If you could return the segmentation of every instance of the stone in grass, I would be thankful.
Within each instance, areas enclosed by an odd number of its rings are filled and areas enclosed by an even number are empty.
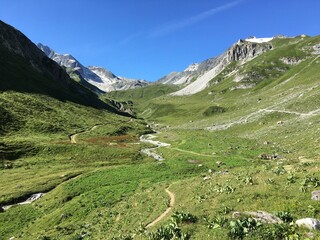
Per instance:
[[[260,221],[264,223],[271,223],[273,224],[278,223],[282,223],[283,221],[278,217],[267,212],[261,211],[251,212],[247,212],[247,211],[242,213],[238,212],[234,212],[233,215],[233,217],[248,216],[253,218],[258,221]]]
[[[320,221],[316,219],[312,218],[306,218],[302,219],[296,220],[296,225],[298,225],[300,227],[305,227],[311,230],[316,230],[320,231]]]
[[[319,201],[320,199],[320,190],[316,190],[312,192],[312,196],[311,199],[314,200]]]
[[[225,165],[225,163],[221,161],[217,161],[216,164],[219,165]]]

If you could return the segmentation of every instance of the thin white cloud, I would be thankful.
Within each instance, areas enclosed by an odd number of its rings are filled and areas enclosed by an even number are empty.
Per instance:
[[[245,0],[237,0],[221,6],[217,7],[211,9],[185,19],[183,19],[179,21],[167,24],[151,32],[149,35],[150,38],[162,36],[174,32],[178,30],[197,23],[215,14],[226,10],[236,6]]]

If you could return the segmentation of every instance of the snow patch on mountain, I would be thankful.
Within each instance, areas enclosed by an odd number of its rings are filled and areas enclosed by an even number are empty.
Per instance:
[[[245,39],[245,41],[255,43],[263,43],[268,42],[274,39],[274,37],[265,38],[261,38],[252,37]]]

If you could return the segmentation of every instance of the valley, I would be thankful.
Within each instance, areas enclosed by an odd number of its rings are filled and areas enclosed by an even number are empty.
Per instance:
[[[18,31],[0,22],[0,37],[7,44],[0,44],[0,114],[0,239],[110,239],[114,240],[137,239],[306,239],[320,239],[318,224],[312,229],[299,227],[295,220],[307,218],[320,219],[320,202],[310,198],[312,193],[320,188],[319,157],[320,127],[320,64],[319,53],[314,50],[320,43],[320,36],[275,37],[260,40],[255,38],[238,41],[219,57],[204,61],[198,65],[192,64],[184,72],[168,75],[158,82],[137,88],[96,94],[94,89],[69,76],[63,67],[49,58]],[[270,213],[274,222],[256,216],[262,212]],[[19,204],[31,196],[38,196],[24,204]],[[192,87],[200,82],[199,88]],[[171,84],[163,84],[164,79]]]

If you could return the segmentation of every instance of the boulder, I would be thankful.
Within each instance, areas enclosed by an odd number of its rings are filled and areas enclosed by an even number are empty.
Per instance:
[[[296,220],[296,225],[298,225],[300,227],[305,227],[311,230],[319,230],[320,232],[320,221],[316,219],[312,218],[306,218],[302,219]]]
[[[311,199],[314,200],[319,201],[320,199],[320,190],[316,190],[312,192],[312,194]]]
[[[234,212],[233,215],[233,217],[248,216],[253,218],[258,221],[265,223],[269,223],[273,224],[277,223],[281,223],[283,222],[281,219],[274,215],[267,212],[261,211],[251,212],[247,212],[247,211],[242,213],[238,212]]]

